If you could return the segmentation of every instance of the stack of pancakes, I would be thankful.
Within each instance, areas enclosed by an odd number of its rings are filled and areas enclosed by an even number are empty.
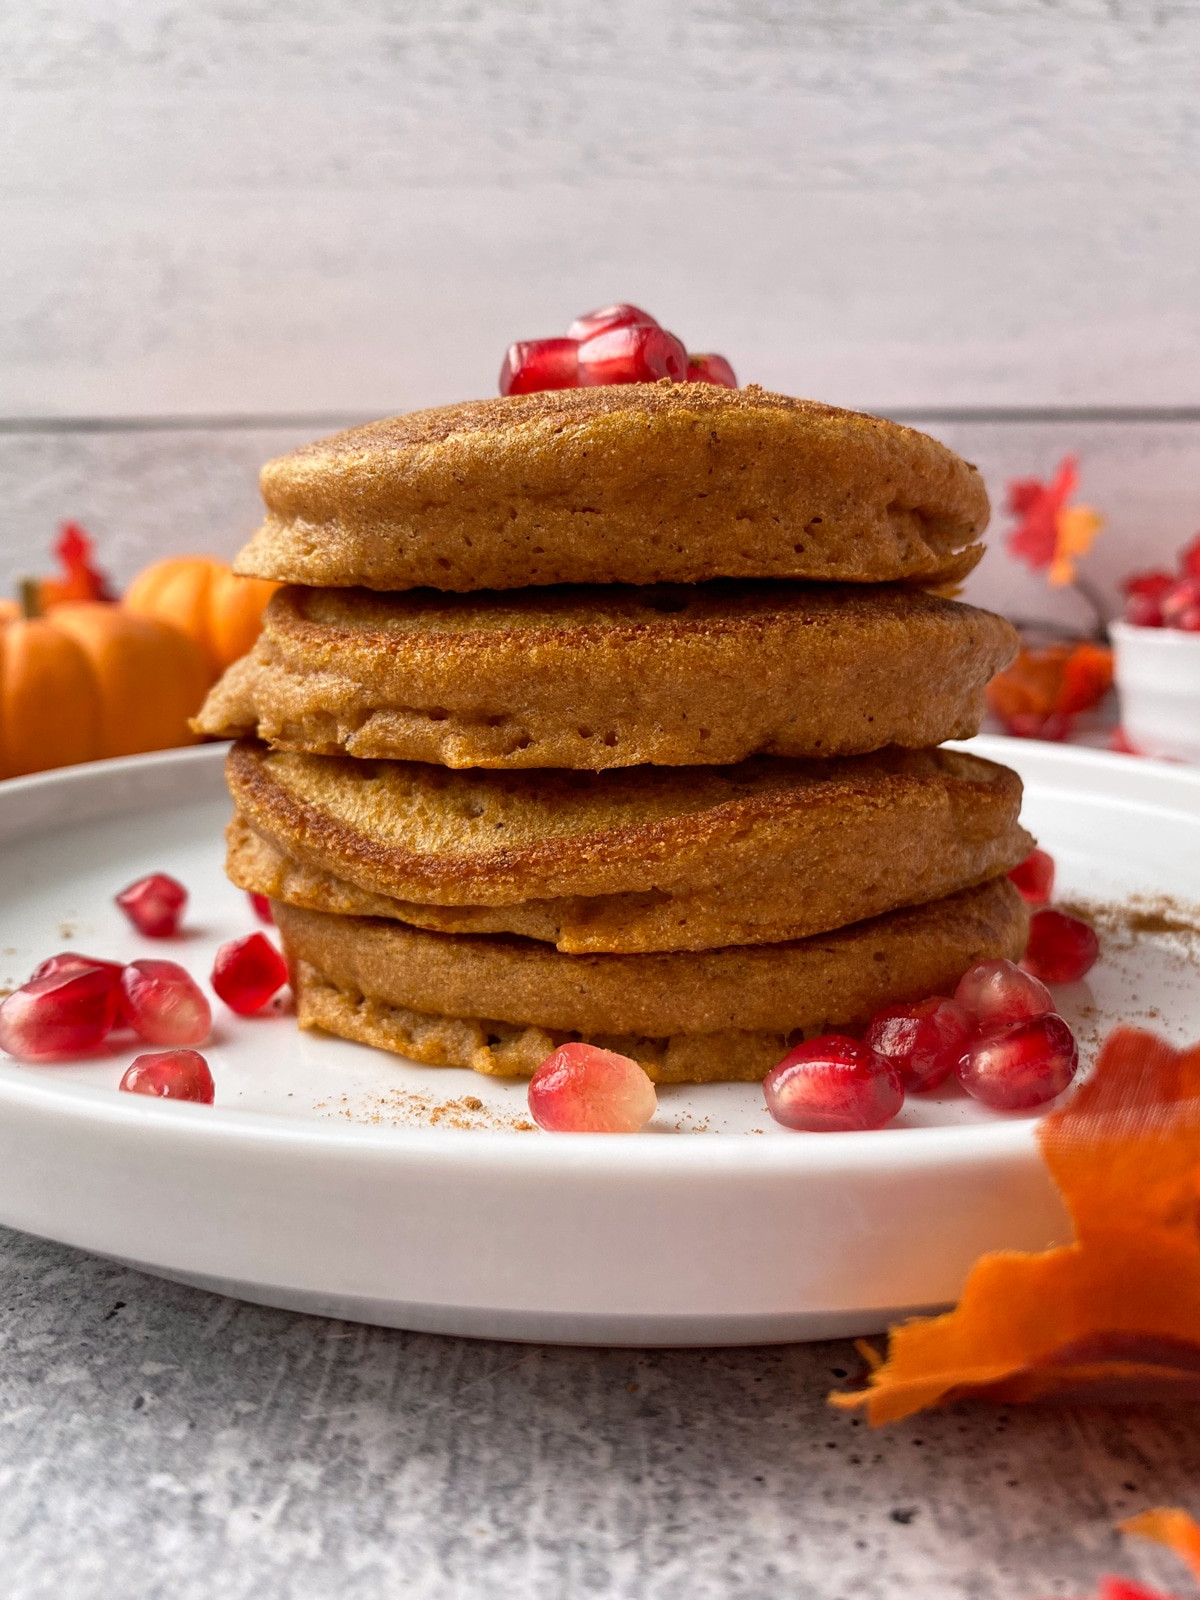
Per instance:
[[[281,581],[258,645],[211,691],[198,730],[238,738],[227,765],[236,811],[228,837],[231,880],[271,899],[292,969],[300,1022],[428,1062],[526,1076],[564,1039],[582,1038],[636,1057],[658,1082],[759,1078],[802,1036],[860,1029],[882,1005],[948,991],[976,960],[1022,953],[1026,911],[1004,875],[1032,846],[1019,824],[1020,782],[1007,768],[936,745],[977,731],[986,681],[1014,656],[1017,636],[1006,621],[936,594],[974,566],[989,506],[976,470],[924,434],[876,419],[761,391],[666,383],[542,393],[438,408],[352,430],[267,464],[261,479],[269,517],[236,563],[240,573]]]

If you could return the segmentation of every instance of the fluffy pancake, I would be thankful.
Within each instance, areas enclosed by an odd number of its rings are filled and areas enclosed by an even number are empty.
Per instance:
[[[309,585],[466,591],[564,583],[694,582],[721,576],[785,577],[866,583],[901,580],[938,584],[960,579],[977,562],[990,507],[979,473],[946,447],[915,430],[869,416],[763,391],[667,382],[547,392],[451,405],[375,422],[306,446],[265,466],[260,480],[268,518],[234,564],[240,574]]]
[[[275,903],[275,913],[292,969],[300,1024],[386,1048],[427,1064],[458,1066],[505,1076],[529,1076],[556,1044],[578,1036],[634,1056],[659,1082],[759,1079],[798,1037],[859,1029],[885,1004],[951,991],[962,973],[977,960],[1022,954],[1029,914],[1016,889],[1003,877],[961,894],[803,941],[684,954],[566,956],[540,943],[513,938],[457,936],[416,930],[394,921],[324,914]]]
[[[892,751],[831,762],[793,762],[759,758],[731,768],[637,769],[597,774],[456,772],[416,763],[370,762],[283,753],[243,743],[227,757],[228,784],[239,810],[229,830],[227,869],[236,885],[292,904],[342,914],[391,917],[443,933],[513,933],[553,943],[563,952],[638,953],[794,940],[958,891],[1004,872],[1026,856],[1034,843],[1018,822],[1022,783],[1011,770],[959,751]]]
[[[921,748],[977,732],[988,680],[1015,656],[1019,641],[1010,623],[985,611],[901,586],[809,586],[780,583],[720,582],[696,587],[570,588],[458,597],[424,590],[383,596],[357,590],[286,588],[271,598],[259,643],[214,687],[194,727],[216,736],[257,735],[279,748],[431,762],[454,767],[553,767],[595,770],[636,765],[727,764],[759,752],[802,757],[848,755],[894,745]]]

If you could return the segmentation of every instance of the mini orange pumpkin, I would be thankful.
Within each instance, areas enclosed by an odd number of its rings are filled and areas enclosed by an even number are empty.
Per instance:
[[[196,742],[187,721],[196,712],[210,681],[208,665],[198,646],[178,629],[158,619],[134,616],[109,602],[81,601],[58,604],[45,616],[12,614],[16,608],[0,607],[0,777],[8,777],[91,760],[157,750]]]
[[[174,624],[198,644],[208,660],[213,678],[251,649],[260,632],[263,609],[278,585],[265,580],[237,577],[226,564],[209,557],[187,556],[160,560],[134,578],[122,600],[125,609],[138,615],[157,617]]]

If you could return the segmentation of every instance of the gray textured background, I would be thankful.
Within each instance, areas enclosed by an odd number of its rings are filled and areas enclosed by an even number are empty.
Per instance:
[[[1200,183],[1200,4],[1189,0],[585,0],[29,0],[0,9],[0,588],[37,569],[58,519],[82,518],[122,581],[151,556],[195,548],[230,554],[256,520],[256,466],[335,420],[490,392],[503,347],[615,296],[643,300],[696,346],[724,349],[745,379],[889,412],[922,409],[936,433],[978,461],[992,487],[1081,451],[1085,494],[1112,518],[1092,566],[1108,588],[1126,565],[1168,554],[1200,524]],[[238,1305],[0,1231],[0,1598],[7,1600],[291,1600],[609,1596],[627,1600],[1020,1600],[1086,1594],[1105,1567],[1176,1582],[1169,1560],[1117,1542],[1113,1520],[1152,1503],[1198,1503],[1200,1436],[1191,1413],[955,1408],[878,1434],[825,1408],[824,1392],[858,1367],[848,1345],[701,1353],[522,1348],[369,1330]],[[993,549],[971,595],[1017,613],[1080,616]],[[1188,408],[1187,416],[1102,421],[1093,408]],[[179,417],[212,417],[208,428],[163,427]]]
[[[1194,1503],[1200,1460],[1195,1411],[956,1407],[877,1432],[823,1403],[862,1364],[848,1343],[712,1352],[597,1351],[460,1341],[353,1326],[240,1305],[0,1232],[0,1593],[8,1600],[342,1600],[578,1600],[1043,1600],[1090,1595],[1100,1571],[1123,1571],[1186,1592],[1172,1559],[1113,1532],[1113,1521],[1155,1503]]]

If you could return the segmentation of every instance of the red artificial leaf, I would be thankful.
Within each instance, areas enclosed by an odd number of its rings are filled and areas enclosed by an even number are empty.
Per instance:
[[[62,567],[62,574],[44,578],[39,585],[39,598],[42,609],[67,601],[90,600],[113,601],[117,598],[106,575],[93,561],[93,541],[81,526],[73,522],[65,522],[61,527],[53,550]]]
[[[1057,552],[1059,514],[1077,484],[1077,459],[1069,454],[1061,462],[1052,480],[1045,484],[1035,479],[1014,480],[1007,486],[1006,509],[1020,520],[1008,537],[1007,546],[1010,552],[1036,571],[1049,567]]]

